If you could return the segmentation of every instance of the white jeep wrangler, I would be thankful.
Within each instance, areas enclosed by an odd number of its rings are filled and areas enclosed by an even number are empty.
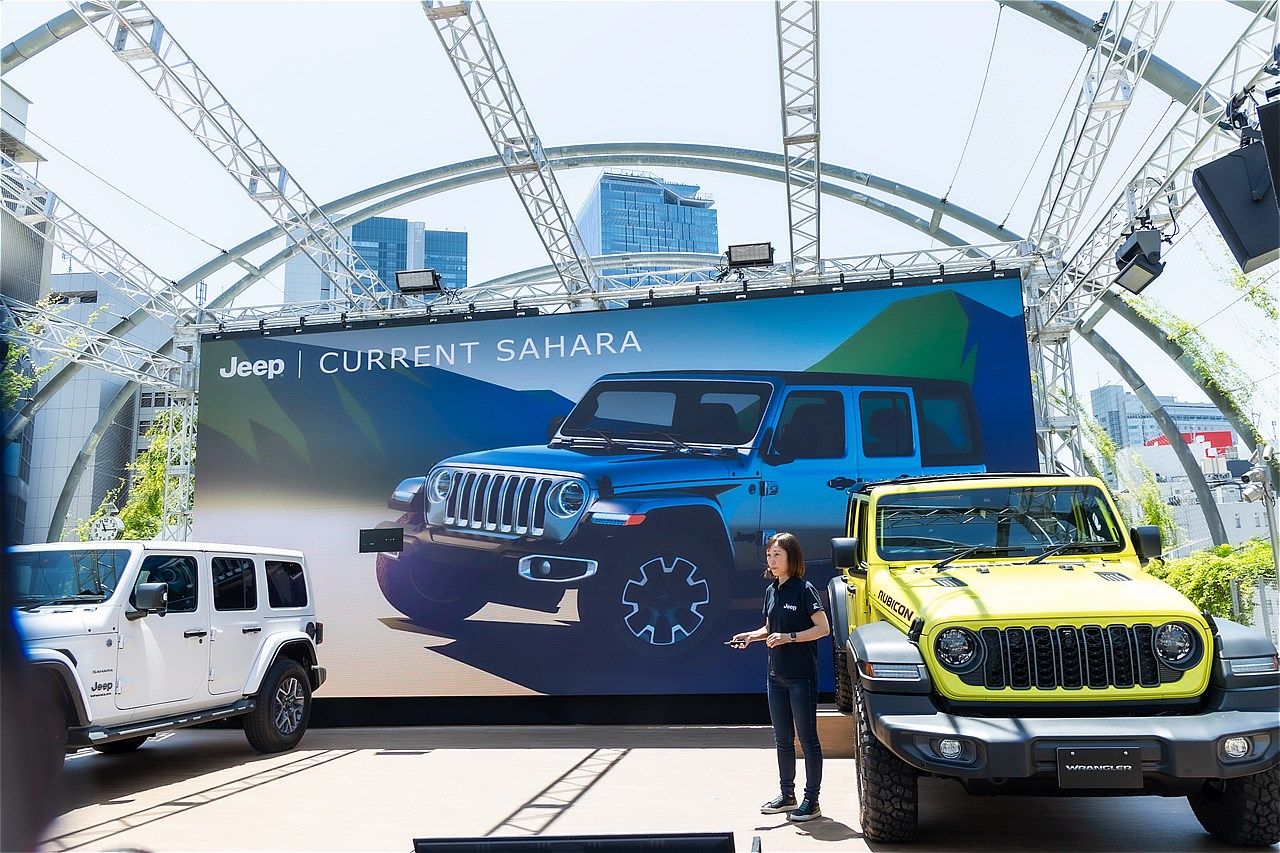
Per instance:
[[[7,566],[15,592],[16,623],[38,677],[39,699],[47,703],[45,736],[57,743],[58,767],[67,749],[88,746],[105,753],[128,753],[159,732],[241,715],[249,744],[261,753],[289,750],[302,738],[309,720],[312,692],[325,681],[326,670],[318,664],[316,647],[323,639],[303,554],[297,551],[195,543],[114,541],[17,546],[8,550]]]

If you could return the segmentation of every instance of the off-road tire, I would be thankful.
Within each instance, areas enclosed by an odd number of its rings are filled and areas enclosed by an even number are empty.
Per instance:
[[[730,598],[728,561],[721,550],[692,536],[689,529],[667,527],[645,536],[643,541],[622,550],[619,556],[602,555],[595,576],[585,580],[579,589],[578,606],[581,624],[594,637],[631,655],[646,659],[668,659],[686,656],[702,648],[719,630]],[[690,593],[674,610],[674,620],[658,614],[662,611],[643,608],[641,578],[660,571],[664,580],[674,580],[692,567],[693,584],[678,591]],[[702,620],[690,619],[688,601],[699,596],[702,580],[706,583],[706,604],[696,604],[696,612]],[[673,625],[682,622],[688,626],[688,633],[674,630]],[[628,590],[628,582],[638,583]]]
[[[136,737],[107,742],[102,744],[94,745],[93,748],[97,751],[104,754],[124,754],[134,752],[150,738],[150,734]]]
[[[281,658],[272,665],[264,678],[257,696],[257,706],[244,718],[244,731],[249,744],[257,751],[267,753],[286,751],[297,745],[306,731],[311,709],[311,688],[307,673],[299,663],[287,658]]]
[[[1273,845],[1280,841],[1280,766],[1241,778],[1207,781],[1202,789],[1188,797],[1191,808],[1204,829],[1214,838],[1233,845]]]
[[[839,712],[849,714],[853,713],[854,705],[852,681],[848,668],[849,655],[847,650],[838,639],[833,638],[832,649],[835,686],[835,703]]]
[[[379,553],[376,559],[376,576],[378,585],[389,604],[417,625],[433,629],[450,630],[487,604],[486,592],[480,574],[449,565],[428,565],[423,558],[404,557],[394,558]],[[412,517],[404,514],[398,521],[407,525]]]
[[[918,818],[918,788],[917,771],[893,754],[876,739],[870,728],[861,684],[854,684],[855,707],[856,776],[861,826],[864,839],[870,842],[904,842],[910,840],[916,831]]]
[[[47,780],[53,780],[61,771],[65,762],[69,715],[62,690],[50,680],[44,685],[35,709],[38,731],[40,763],[39,769],[45,772]]]

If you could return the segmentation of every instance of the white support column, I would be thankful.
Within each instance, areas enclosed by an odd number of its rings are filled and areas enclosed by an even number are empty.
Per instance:
[[[423,0],[422,6],[458,76],[557,272],[564,290],[573,296],[597,290],[597,275],[530,119],[479,2],[450,3]]]
[[[820,186],[821,174],[819,106],[819,3],[802,0],[778,0],[775,5],[780,82],[783,150],[785,155],[791,266],[793,277],[817,274],[821,264],[820,233]]]

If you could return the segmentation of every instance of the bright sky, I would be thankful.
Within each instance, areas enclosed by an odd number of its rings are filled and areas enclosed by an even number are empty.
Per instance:
[[[918,3],[826,2],[821,4],[822,159],[940,195],[1021,233],[1029,229],[1075,98],[1084,45],[992,2]],[[152,10],[307,191],[319,203],[410,173],[492,153],[492,148],[418,2],[154,2]],[[779,151],[781,129],[773,4],[762,2],[492,2],[483,6],[544,145],[616,141],[690,142]],[[49,157],[40,179],[163,276],[175,278],[271,225],[265,215],[95,36],[83,30],[12,71],[5,80],[31,100],[28,141]],[[1185,237],[1167,256],[1167,271],[1146,293],[1201,328],[1241,363],[1261,427],[1272,435],[1280,404],[1277,329],[1224,282],[1234,262],[1197,202],[1183,219]],[[469,233],[471,284],[548,261],[508,181],[493,182],[409,204],[391,214]],[[717,200],[721,244],[771,240],[787,254],[786,205],[782,185],[719,173],[637,166],[677,181],[699,184]],[[1204,80],[1248,23],[1252,14],[1226,3],[1184,2],[1173,8],[1156,53],[1194,79]],[[1090,203],[1089,228],[1182,109],[1148,84],[1140,88]],[[823,255],[831,257],[927,247],[930,237],[856,205],[823,201]],[[1160,393],[1201,401],[1195,385],[1120,321],[1109,317],[1099,327]],[[60,3],[8,0],[0,5],[0,39],[10,42],[67,9]],[[1085,343],[1074,348],[1079,393],[1117,378]],[[570,208],[576,213],[599,169],[557,172]],[[244,304],[280,302],[283,268],[240,301]],[[1276,297],[1280,280],[1274,263],[1249,277]],[[1071,7],[1096,20],[1108,4],[1070,3]],[[238,277],[238,269],[209,281],[211,297]],[[949,220],[947,227],[975,243],[988,239]],[[275,244],[249,258],[260,262],[280,249]]]

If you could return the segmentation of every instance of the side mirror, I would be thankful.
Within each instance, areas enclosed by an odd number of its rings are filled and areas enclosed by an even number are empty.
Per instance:
[[[1130,535],[1141,563],[1145,564],[1149,560],[1160,556],[1162,552],[1162,545],[1160,532],[1157,526],[1146,525],[1131,528]]]
[[[139,584],[135,589],[133,598],[135,609],[126,614],[129,619],[134,620],[142,618],[151,613],[155,613],[161,616],[165,615],[167,611],[168,587],[167,583],[147,583]]]
[[[774,439],[776,434],[774,430],[771,428],[763,434],[761,445],[763,449],[761,456],[762,460],[768,464],[777,466],[793,461],[793,457],[787,455],[779,451],[776,446]]]
[[[858,574],[864,574],[858,563],[857,555],[858,541],[857,537],[838,537],[831,540],[831,550],[833,564],[837,570]]]

